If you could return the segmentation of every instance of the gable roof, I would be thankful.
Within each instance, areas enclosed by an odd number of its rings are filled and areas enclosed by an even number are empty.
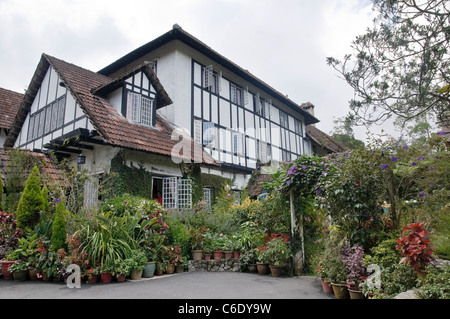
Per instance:
[[[60,79],[61,84],[65,86],[75,99],[94,127],[96,132],[80,132],[81,136],[93,142],[93,138],[97,138],[96,143],[137,150],[159,155],[171,156],[171,151],[178,141],[172,141],[171,135],[174,128],[161,117],[157,115],[155,129],[131,123],[113,107],[104,95],[112,86],[118,78],[112,78],[80,67],[43,53],[40,61],[26,93],[19,113],[15,120],[15,126],[20,129],[10,131],[4,146],[13,146],[28,113],[42,81],[49,67],[53,67]],[[202,161],[210,164],[215,161],[205,152],[191,152],[189,160]],[[142,66],[150,75],[150,79],[156,82],[157,78],[146,66]],[[165,92],[158,80],[157,88]],[[160,107],[171,100],[166,98]],[[187,155],[183,154],[182,159]],[[194,148],[195,144],[190,146]]]
[[[300,106],[278,91],[246,70],[236,64],[217,52],[207,45],[187,32],[177,25],[174,25],[173,29],[150,42],[129,53],[101,70],[98,73],[106,75],[110,75],[140,58],[152,51],[174,40],[178,40],[193,48],[221,65],[268,94],[275,97],[290,108],[304,116],[306,125],[317,123],[320,121],[311,114],[302,109]]]
[[[0,129],[4,129],[9,130],[13,126],[14,120],[19,109],[24,95],[13,91],[2,88],[0,88]]]
[[[346,151],[348,149],[344,145],[332,137],[323,132],[314,126],[310,125],[306,127],[306,131],[307,135],[311,138],[313,143],[317,144],[317,145],[328,153],[337,153]]]

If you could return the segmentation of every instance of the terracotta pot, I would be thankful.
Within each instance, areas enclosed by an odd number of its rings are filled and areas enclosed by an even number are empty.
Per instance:
[[[248,271],[252,273],[258,272],[257,271],[257,269],[256,264],[250,264],[246,267],[248,267]]]
[[[211,258],[212,254],[206,254],[205,252],[204,257],[204,259],[207,260],[211,260]]]
[[[231,251],[226,251],[222,252],[224,253],[224,259],[226,260],[230,260],[233,256],[233,252]]]
[[[347,287],[346,288],[345,284],[339,284],[331,283],[332,285],[333,291],[336,298],[341,299],[348,299],[349,297],[349,293]]]
[[[216,260],[221,260],[222,258],[223,251],[219,250],[218,251],[214,251],[213,254],[213,259]]]
[[[42,280],[44,281],[48,281],[52,280],[52,277],[48,276],[47,272],[45,269],[42,273]]]
[[[257,270],[258,274],[263,275],[264,275],[268,274],[270,270],[269,268],[269,264],[265,263],[257,263],[256,266],[257,266]]]
[[[202,260],[203,256],[203,250],[193,250],[191,251],[193,260]]]
[[[321,279],[322,287],[324,292],[329,294],[333,293],[333,289],[330,282],[325,281],[322,277]]]
[[[98,282],[98,275],[93,274],[89,274],[87,277],[87,281],[89,284],[93,284]]]
[[[126,280],[126,275],[124,274],[119,274],[121,275],[116,275],[116,281],[119,282],[125,282]]]
[[[30,280],[34,281],[38,280],[37,273],[36,269],[28,269],[28,275],[30,279]]]
[[[28,270],[23,270],[21,271],[17,271],[12,273],[13,279],[16,281],[23,281],[27,280],[28,276]]]
[[[142,277],[143,270],[137,270],[133,269],[130,274],[131,280],[140,280]]]
[[[234,251],[233,254],[233,258],[238,260],[240,256],[241,253],[237,251]]]
[[[183,265],[177,265],[175,268],[175,272],[178,273],[183,273],[185,268]]]
[[[112,280],[112,274],[107,272],[103,272],[102,274],[101,272],[101,282],[104,283],[110,283]]]
[[[270,266],[270,270],[271,274],[273,277],[277,277],[281,276],[282,272],[282,267]]]
[[[366,299],[362,291],[356,288],[357,287],[351,287],[353,288],[348,288],[348,292],[349,292],[350,299]]]
[[[14,279],[12,274],[9,270],[9,268],[13,263],[14,265],[15,261],[1,261],[1,267],[4,279],[7,280],[12,280]]]
[[[169,264],[166,269],[165,272],[167,274],[173,274],[175,270],[175,266],[173,264]]]

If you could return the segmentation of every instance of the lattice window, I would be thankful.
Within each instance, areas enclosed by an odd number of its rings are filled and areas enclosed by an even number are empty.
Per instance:
[[[177,184],[177,179],[178,178],[174,177],[163,178],[163,206],[167,209],[173,209],[177,208],[178,189]]]
[[[39,113],[40,118],[39,123],[38,137],[39,136],[43,136],[44,132],[45,120],[45,114],[46,114],[45,110],[44,110]]]
[[[295,126],[295,131],[298,135],[303,136],[303,131],[302,122],[296,119],[294,120]]]
[[[216,79],[216,83],[217,93],[221,92],[222,90],[222,80],[223,76],[222,75],[222,71],[220,71],[217,76]]]
[[[194,140],[197,144],[202,145],[202,122],[203,121],[195,119],[197,120],[194,120]]]
[[[35,116],[30,116],[29,124],[28,139],[28,140],[32,140],[33,138],[34,124]]]
[[[178,182],[178,207],[179,209],[188,208],[192,208],[192,181],[189,179],[180,179]]]
[[[243,155],[244,151],[243,153],[244,146],[243,148],[244,142],[244,135],[241,133],[237,133],[233,132],[232,134],[233,142],[233,152],[237,154],[238,155]]]
[[[258,115],[263,116],[264,109],[263,109],[259,93],[257,93],[255,97],[255,113]]]
[[[148,126],[152,126],[152,120],[153,110],[152,105],[153,107],[153,101],[150,99],[143,97],[142,98],[141,103],[142,101],[141,116],[141,124],[144,125]]]
[[[214,66],[210,65],[204,68],[204,86],[205,88],[209,88],[213,86],[214,82],[213,71],[213,67]]]
[[[233,84],[231,84],[231,101],[236,104],[238,105],[242,105],[242,89],[238,87]]]
[[[211,196],[211,189],[207,188],[204,188],[203,191],[203,199],[206,203],[206,207],[209,209],[211,209],[212,205]]]
[[[268,119],[270,119],[270,109],[272,105],[272,101],[270,100],[266,100],[268,101],[264,101],[264,112],[263,116],[264,116]]]
[[[34,125],[33,134],[33,138],[37,138],[38,137],[38,133],[40,118],[40,113],[39,113],[34,116]]]
[[[288,128],[288,115],[284,112],[280,110],[280,126],[284,128]]]
[[[217,137],[217,128],[213,122],[204,122],[203,125],[203,144],[205,144],[211,147],[217,147],[216,143]]]
[[[58,113],[57,124],[57,128],[62,127],[64,123],[65,104],[65,97],[61,98],[63,99],[58,100]]]
[[[45,134],[49,133],[51,128],[51,117],[52,111],[51,107],[47,107],[45,112],[46,112],[45,128],[44,133],[45,131]]]
[[[99,179],[97,175],[93,176],[91,176],[87,179],[86,179],[84,187],[84,209],[87,211],[91,211],[96,209],[99,203],[98,199]]]
[[[249,93],[250,95],[249,91],[248,86],[244,92],[243,97],[243,101],[244,105],[248,105],[249,103]]]
[[[270,145],[269,145],[265,142],[258,140],[257,139],[256,146],[256,150],[257,158],[261,161],[259,162],[265,163],[269,161],[271,157],[271,150]]]

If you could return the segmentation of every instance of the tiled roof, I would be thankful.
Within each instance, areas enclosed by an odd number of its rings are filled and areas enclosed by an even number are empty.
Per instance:
[[[85,113],[94,127],[102,141],[106,144],[160,155],[171,156],[171,151],[178,141],[172,141],[171,135],[174,128],[161,117],[157,115],[155,128],[147,127],[129,122],[126,118],[117,112],[116,110],[104,96],[104,94],[95,94],[98,90],[109,86],[117,77],[113,78],[93,72],[75,65],[45,54],[43,54],[35,75],[42,72],[52,66],[55,70],[63,84],[79,103],[80,107]],[[187,159],[199,162],[203,161],[209,164],[213,164],[213,159],[205,152],[191,152],[192,156]],[[190,139],[191,147],[196,147],[192,139]],[[27,92],[30,96],[29,100],[32,101],[33,94]],[[162,85],[158,83],[159,90],[163,89]],[[155,75],[153,80],[157,80]],[[38,82],[32,80],[32,83]],[[186,155],[179,157],[184,158]]]
[[[99,73],[107,75],[113,74],[122,68],[126,68],[145,56],[148,53],[172,41],[177,40],[181,41],[201,53],[215,61],[219,64],[251,83],[268,94],[275,97],[294,110],[301,113],[304,117],[307,125],[320,122],[319,120],[309,113],[303,110],[298,104],[291,100],[285,95],[275,89],[248,71],[222,55],[195,37],[184,30],[179,25],[174,25],[173,29],[150,42],[136,49],[99,71]]]
[[[337,153],[346,151],[347,149],[344,145],[335,139],[320,130],[314,126],[310,125],[306,127],[306,132],[309,137],[313,140],[313,142],[317,144],[324,149],[329,153]]]
[[[24,96],[24,95],[16,92],[1,88],[0,89],[0,128],[7,129],[9,130],[12,126],[16,115],[19,109]]]
[[[3,182],[3,186],[6,187],[6,180],[8,177],[8,173],[15,172],[21,172],[24,176],[20,179],[24,182],[26,181],[28,176],[31,172],[31,168],[29,171],[24,171],[22,167],[13,166],[16,163],[12,163],[10,153],[12,150],[26,153],[33,156],[35,163],[39,163],[38,167],[40,168],[41,179],[43,182],[50,181],[55,184],[63,186],[66,185],[66,174],[64,173],[64,169],[57,164],[55,162],[51,157],[51,156],[40,153],[32,152],[30,150],[16,149],[0,147],[0,168],[1,182]]]

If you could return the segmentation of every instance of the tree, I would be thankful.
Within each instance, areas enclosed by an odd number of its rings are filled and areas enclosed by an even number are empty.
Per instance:
[[[445,123],[449,118],[450,90],[446,89],[450,82],[450,58],[449,54],[450,30],[450,3],[446,0],[373,0],[375,10],[379,13],[374,22],[374,27],[367,30],[366,34],[357,37],[352,43],[353,54],[345,55],[343,62],[329,56],[327,63],[340,73],[347,82],[354,90],[355,97],[350,102],[350,109],[357,124],[380,124],[390,118],[397,118],[397,123],[402,127],[415,118],[426,115],[432,115],[437,123]]]
[[[60,199],[56,199],[56,211],[54,219],[52,229],[51,244],[52,250],[56,251],[61,248],[65,248],[66,234],[66,212],[64,204]]]
[[[336,119],[333,121],[335,125],[334,129],[331,136],[340,142],[349,149],[353,149],[364,148],[365,145],[363,141],[356,139],[354,135],[354,131],[352,125],[353,121],[353,117],[350,113],[347,117]]]
[[[18,207],[16,212],[17,226],[25,231],[31,231],[34,227],[39,222],[40,218],[40,212],[44,210],[45,205],[44,200],[42,196],[40,184],[41,184],[40,174],[37,166],[34,166],[28,178],[22,195],[19,201]]]

